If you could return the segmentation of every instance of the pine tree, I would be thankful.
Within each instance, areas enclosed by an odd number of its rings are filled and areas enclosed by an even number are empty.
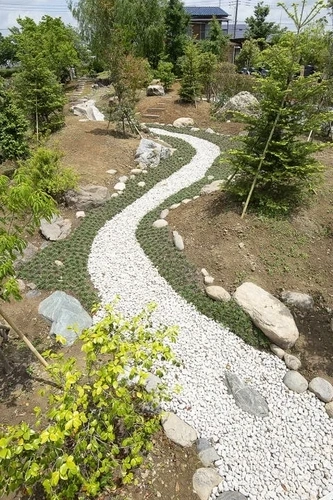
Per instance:
[[[207,40],[204,43],[204,50],[213,53],[217,57],[219,61],[225,60],[226,52],[228,45],[228,41],[229,41],[228,37],[224,35],[222,31],[221,26],[215,15],[212,20],[209,24],[209,31]]]
[[[188,44],[185,50],[185,54],[182,59],[181,64],[182,76],[181,83],[181,87],[179,93],[181,100],[191,103],[195,103],[197,98],[200,94],[202,86],[200,79],[200,59],[198,50],[193,41],[188,43]]]
[[[281,30],[274,22],[265,21],[270,12],[270,8],[268,5],[264,5],[263,1],[260,1],[254,8],[254,15],[247,18],[245,21],[248,27],[246,34],[246,38],[259,40],[259,44],[261,49],[263,49],[266,41],[269,36]]]

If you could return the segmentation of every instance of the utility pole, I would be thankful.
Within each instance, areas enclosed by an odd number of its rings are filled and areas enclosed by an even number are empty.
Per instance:
[[[236,0],[235,8],[235,12],[234,29],[233,37],[235,40],[236,36],[237,24],[238,14],[239,0]]]

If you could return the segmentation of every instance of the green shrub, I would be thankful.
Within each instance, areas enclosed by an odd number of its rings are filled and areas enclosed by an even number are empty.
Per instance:
[[[242,91],[247,91],[253,93],[255,89],[256,79],[250,76],[237,73],[235,64],[226,62],[224,63],[220,63],[217,70],[216,81],[216,93],[218,97],[218,100],[214,107],[214,112],[220,107],[230,98]]]
[[[160,60],[158,64],[157,70],[154,73],[155,78],[159,79],[164,87],[165,91],[166,91],[170,90],[176,78],[173,72],[173,65],[171,62],[163,61],[165,60]]]
[[[13,67],[15,68],[1,68],[0,71],[0,77],[5,78],[9,78],[13,76],[19,69],[18,67]]]
[[[15,175],[19,178],[29,179],[32,184],[39,189],[45,192],[57,200],[68,190],[76,187],[78,179],[78,175],[74,172],[72,168],[61,166],[61,159],[62,156],[60,152],[42,147],[39,147],[32,155],[29,159],[22,163]]]
[[[177,330],[171,326],[154,331],[151,327],[151,313],[155,307],[151,305],[133,319],[127,320],[110,306],[106,306],[106,316],[96,325],[85,331],[81,336],[86,363],[85,370],[81,371],[75,358],[65,359],[61,356],[48,353],[55,361],[49,369],[51,379],[60,388],[48,397],[50,404],[46,414],[47,425],[39,407],[35,409],[37,422],[31,427],[25,423],[6,427],[0,440],[0,493],[5,494],[22,488],[30,495],[42,489],[47,499],[94,498],[106,488],[113,490],[122,484],[130,483],[133,479],[133,470],[142,463],[144,453],[151,448],[150,436],[159,428],[158,406],[161,400],[167,398],[168,394],[163,384],[158,384],[158,388],[148,393],[145,389],[147,374],[155,363],[164,360],[175,363],[170,346],[165,346],[164,341],[175,341]],[[156,374],[162,378],[165,370],[159,369]]]

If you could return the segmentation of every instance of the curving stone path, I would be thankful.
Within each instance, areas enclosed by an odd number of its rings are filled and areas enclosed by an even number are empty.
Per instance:
[[[324,405],[311,393],[296,394],[288,390],[282,381],[286,371],[284,363],[272,354],[257,351],[246,344],[231,332],[204,316],[179,296],[159,274],[142,250],[135,237],[136,229],[142,217],[171,195],[201,178],[219,154],[219,148],[210,142],[190,136],[154,129],[155,133],[180,138],[190,143],[197,151],[191,162],[153,188],[111,220],[99,231],[93,243],[89,260],[89,271],[103,303],[109,303],[117,293],[122,297],[118,309],[132,316],[150,301],[156,301],[160,307],[153,318],[158,322],[171,325],[176,324],[180,326],[180,334],[174,350],[183,361],[183,367],[173,369],[168,375],[169,384],[181,384],[183,389],[180,395],[176,395],[168,407],[196,429],[201,437],[213,438],[221,460],[215,463],[221,476],[220,491],[236,490],[254,500],[280,499],[297,500],[314,500],[333,491],[333,470],[332,459],[333,425],[324,409]],[[226,387],[223,375],[227,369],[258,391],[268,402],[269,416],[259,417],[246,413],[238,407]]]

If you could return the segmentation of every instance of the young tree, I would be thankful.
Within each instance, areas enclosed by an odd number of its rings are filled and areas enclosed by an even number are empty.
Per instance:
[[[307,78],[295,77],[300,71],[300,59],[302,51],[302,39],[299,35],[302,30],[318,13],[322,7],[321,2],[315,4],[308,15],[304,15],[305,0],[304,0],[299,13],[295,8],[295,18],[296,33],[286,33],[281,39],[279,43],[263,52],[262,56],[270,65],[270,74],[268,78],[258,80],[258,92],[261,97],[259,116],[246,118],[248,135],[243,138],[244,148],[233,151],[231,160],[235,168],[235,174],[228,187],[240,200],[244,201],[243,217],[251,200],[267,211],[287,213],[292,207],[300,203],[304,194],[309,194],[318,180],[321,167],[313,156],[314,152],[322,148],[321,144],[304,140],[303,136],[313,130],[319,130],[327,115],[321,112],[321,102],[327,91],[327,81],[319,80],[317,74]]]
[[[209,24],[209,30],[207,39],[202,42],[202,49],[206,52],[210,52],[216,56],[219,61],[224,61],[226,58],[226,52],[228,47],[229,39],[223,32],[219,23],[215,16]]]
[[[177,60],[183,56],[188,38],[188,29],[190,20],[190,16],[185,11],[183,3],[179,0],[169,0],[166,8],[165,21],[166,28],[165,39],[165,52],[168,59],[173,65],[175,70],[178,70],[177,65]]]
[[[36,23],[31,19],[27,18],[18,21],[21,27],[17,40],[18,47],[17,54],[21,64],[19,72],[15,75],[14,82],[15,92],[18,101],[21,107],[24,111],[38,137],[39,132],[53,131],[62,126],[64,121],[63,114],[63,106],[65,102],[62,86],[58,83],[56,75],[49,67],[49,62],[45,54],[43,47],[44,40],[41,31],[37,28]]]
[[[254,8],[254,15],[247,17],[245,21],[248,27],[246,34],[246,38],[253,39],[257,39],[260,47],[263,50],[265,43],[269,36],[279,31],[279,26],[273,22],[269,22],[266,20],[270,12],[270,8],[268,5],[264,5],[264,1],[260,1]]]
[[[14,39],[12,35],[11,35],[4,37],[0,32],[0,65],[4,66],[8,64],[10,65],[17,61],[16,52],[16,44]]]
[[[208,102],[210,102],[211,98],[214,93],[214,86],[215,88],[217,78],[218,60],[217,56],[211,52],[204,52],[199,55],[199,80]]]
[[[0,163],[5,160],[10,159],[15,159],[24,158],[28,153],[27,134],[28,124],[22,112],[16,105],[10,91],[5,88],[4,80],[0,78]]]
[[[194,42],[190,41],[186,46],[185,53],[181,61],[182,78],[181,79],[181,87],[179,93],[181,100],[191,103],[195,104],[196,100],[200,95],[202,87],[200,80],[200,59],[199,52]]]
[[[257,40],[252,39],[248,39],[243,43],[242,48],[236,60],[237,67],[240,69],[245,68],[255,67],[259,63],[260,59],[260,51]]]

